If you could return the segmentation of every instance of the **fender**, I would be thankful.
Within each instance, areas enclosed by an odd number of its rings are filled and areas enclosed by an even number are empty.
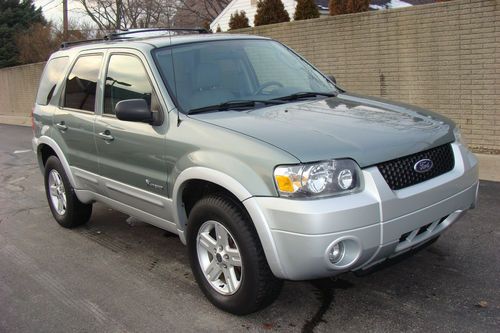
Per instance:
[[[43,172],[43,165],[41,159],[41,154],[39,150],[41,144],[45,144],[49,146],[53,149],[61,163],[66,174],[69,180],[72,187],[77,189],[77,184],[71,171],[70,166],[64,154],[59,146],[52,138],[46,136],[42,136],[38,138],[33,138],[33,147],[35,152],[36,152],[40,168],[41,168]]]
[[[208,181],[223,187],[237,197],[243,204],[247,210],[253,222],[262,245],[268,263],[274,275],[278,277],[282,277],[286,276],[280,262],[271,231],[267,222],[254,201],[251,194],[243,185],[233,178],[219,171],[205,167],[190,167],[181,172],[174,183],[172,196],[173,200],[174,218],[181,241],[186,244],[185,226],[187,225],[187,217],[182,202],[182,198],[181,194],[187,181],[196,179]]]
[[[39,166],[43,174],[44,168],[43,163],[41,159],[41,154],[39,150],[41,144],[45,144],[52,148],[56,154],[57,157],[60,161],[71,185],[74,189],[78,189],[78,187],[72,172],[69,164],[62,150],[56,142],[56,141],[51,138],[47,136],[42,136],[38,138],[34,137],[32,140],[33,149],[36,153]],[[84,196],[84,192],[74,191],[78,199],[82,202],[87,203],[91,201],[88,196]]]
[[[252,196],[240,183],[233,178],[219,171],[205,167],[190,167],[181,172],[176,179],[173,188],[172,195],[174,211],[174,220],[176,221],[178,230],[183,233],[186,225],[187,225],[187,219],[182,202],[181,194],[188,180],[205,180],[222,186],[233,194],[242,202]],[[185,244],[185,239],[180,238]]]

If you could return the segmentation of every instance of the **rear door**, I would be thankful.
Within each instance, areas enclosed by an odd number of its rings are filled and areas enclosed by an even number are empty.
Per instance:
[[[96,118],[95,129],[96,144],[99,156],[99,173],[103,178],[104,184],[108,197],[158,216],[165,218],[165,206],[161,197],[166,196],[167,170],[165,162],[167,119],[159,126],[154,126],[148,123],[123,121],[116,118],[114,108],[119,101],[130,99],[145,99],[152,111],[164,113],[164,109],[160,104],[154,83],[146,61],[140,53],[130,50],[121,51],[117,50],[109,52],[106,71],[103,75],[104,89],[100,115]]]
[[[55,110],[53,120],[54,127],[53,136],[65,154],[77,182],[77,187],[96,190],[98,182],[97,177],[98,168],[97,153],[94,137],[94,125],[96,105],[98,90],[98,80],[104,57],[103,53],[90,52],[79,55],[73,65],[66,78],[63,92],[59,107]]]

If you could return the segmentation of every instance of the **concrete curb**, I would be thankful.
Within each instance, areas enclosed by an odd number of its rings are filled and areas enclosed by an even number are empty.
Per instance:
[[[10,115],[0,114],[0,124],[14,125],[31,126],[31,117],[29,116],[20,116]]]
[[[480,154],[475,154],[479,161],[479,178],[482,180],[496,181],[500,181],[500,155]]]

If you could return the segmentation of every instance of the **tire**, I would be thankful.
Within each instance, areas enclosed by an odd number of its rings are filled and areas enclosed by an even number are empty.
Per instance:
[[[46,162],[44,175],[45,181],[45,190],[49,206],[55,219],[62,227],[69,228],[73,228],[81,225],[87,222],[90,218],[92,211],[92,204],[85,204],[79,201],[75,194],[73,189],[59,159],[55,156],[50,156]]]
[[[187,230],[187,241],[190,264],[196,280],[202,291],[213,304],[223,310],[238,315],[245,315],[263,309],[274,301],[281,291],[282,281],[274,276],[269,267],[259,239],[250,217],[239,204],[227,196],[216,194],[202,198],[194,205],[189,216]],[[225,232],[228,236],[228,242],[216,241]],[[240,255],[239,267],[236,252]],[[226,279],[226,274],[234,279]]]

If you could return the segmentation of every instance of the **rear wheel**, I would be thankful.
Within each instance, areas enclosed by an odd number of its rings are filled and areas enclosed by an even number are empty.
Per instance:
[[[189,256],[192,269],[198,284],[209,300],[218,307],[228,312],[240,315],[251,313],[266,307],[276,299],[281,289],[282,281],[274,277],[269,267],[255,229],[250,219],[238,203],[223,195],[210,195],[197,202],[190,213],[187,231]]]
[[[66,228],[72,228],[83,224],[87,222],[91,216],[92,208],[92,204],[84,204],[78,200],[59,159],[55,156],[50,156],[45,165],[45,187],[48,203],[55,220],[62,226]]]

